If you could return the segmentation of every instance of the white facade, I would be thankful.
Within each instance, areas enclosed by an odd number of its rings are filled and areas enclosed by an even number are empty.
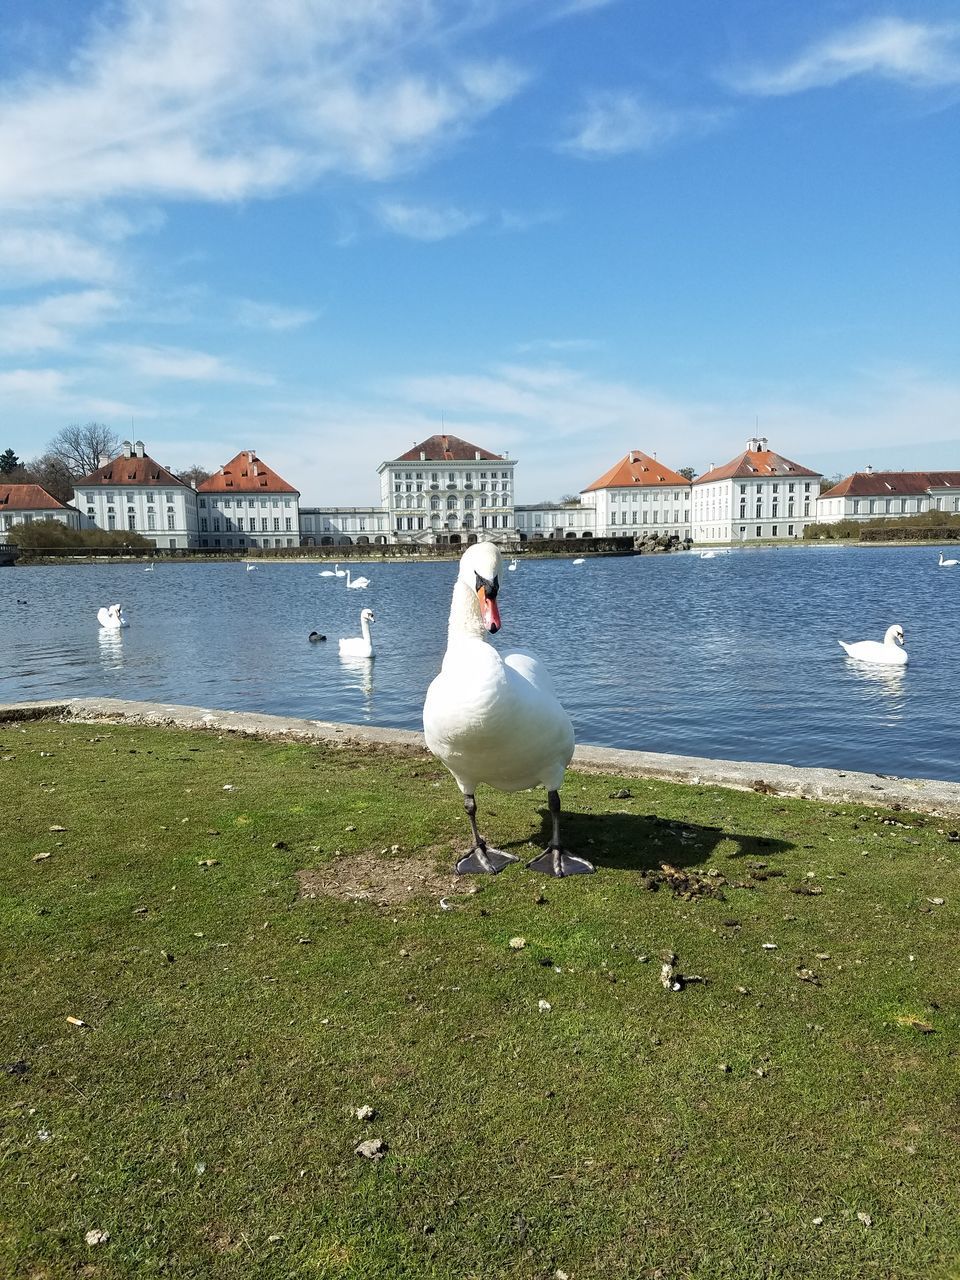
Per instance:
[[[300,546],[300,527],[297,495],[288,492],[251,494],[241,493],[201,492],[196,495],[199,527],[199,546],[227,549],[287,548]]]
[[[312,546],[385,544],[391,540],[389,534],[390,526],[388,513],[381,507],[352,507],[334,508],[306,507],[300,509],[301,543],[305,545]]]
[[[80,529],[80,514],[74,507],[61,504],[38,485],[30,484],[20,484],[8,485],[0,484],[0,533],[7,532],[19,525],[54,519],[72,529]]]
[[[675,535],[683,539],[690,537],[691,521],[691,486],[685,483],[681,485],[655,485],[613,486],[583,493],[583,501],[595,503],[596,512],[595,521],[597,536],[643,536],[647,534]]]
[[[74,502],[88,527],[93,526],[106,530],[127,530],[144,536],[161,549],[185,549],[197,545],[198,520],[195,491],[145,454],[143,441],[124,441],[122,454],[104,467],[75,483]]]
[[[960,472],[913,473],[907,472],[874,472],[871,467],[856,473],[818,498],[816,506],[818,523],[832,523],[842,520],[868,521],[872,519],[889,519],[933,512],[960,513]]]
[[[544,503],[532,505],[519,505],[515,507],[515,525],[517,534],[521,542],[546,538],[590,538],[595,536],[595,510],[591,504],[564,504]]]
[[[723,467],[710,469],[696,479],[692,487],[692,537],[696,544],[736,543],[797,538],[802,536],[805,525],[816,520],[816,500],[819,493],[819,475],[770,451],[765,440],[751,439],[744,455]],[[710,479],[715,470],[718,478]]]
[[[502,542],[516,539],[514,503],[514,461],[504,457],[483,456],[484,450],[473,450],[473,456],[448,458],[432,456],[431,440],[401,458],[382,463],[379,468],[382,507],[388,516],[390,539],[399,542],[462,542],[490,539]],[[453,454],[462,453],[466,443],[451,437],[441,437],[454,445]]]

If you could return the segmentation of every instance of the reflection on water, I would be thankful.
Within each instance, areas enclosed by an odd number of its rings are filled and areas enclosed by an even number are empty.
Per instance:
[[[860,681],[867,691],[886,700],[885,710],[890,718],[896,719],[903,715],[906,707],[907,664],[889,665],[866,662],[847,656],[845,660],[845,666],[854,678]]]
[[[374,659],[340,654],[339,659],[340,666],[347,680],[347,687],[358,690],[363,696],[364,718],[368,720],[372,718],[373,709],[374,673]]]
[[[99,653],[100,663],[105,671],[120,671],[124,665],[123,632],[119,629],[108,629],[101,627],[98,633]]]
[[[960,736],[951,692],[960,659],[960,595],[956,577],[939,569],[937,549],[828,547],[737,550],[702,563],[696,554],[588,559],[573,571],[569,559],[520,559],[517,573],[505,572],[498,599],[504,628],[492,641],[500,651],[528,647],[544,659],[581,742],[690,755],[790,763],[960,780]],[[378,563],[360,600],[338,577],[320,578],[317,563],[267,563],[248,576],[240,564],[159,563],[151,574],[138,565],[78,565],[0,570],[0,701],[79,696],[110,696],[419,729],[424,695],[442,662],[456,563]],[[839,634],[882,635],[893,620],[903,623],[911,659],[907,668],[868,666],[847,659],[836,643]],[[337,640],[357,635],[358,603],[375,609],[377,661],[339,658]],[[122,633],[101,631],[94,623],[102,601],[121,599],[132,624]],[[313,629],[329,637],[327,645],[307,643]]]

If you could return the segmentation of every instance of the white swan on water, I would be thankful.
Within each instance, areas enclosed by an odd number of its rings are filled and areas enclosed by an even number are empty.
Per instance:
[[[848,656],[866,662],[888,665],[906,665],[909,656],[902,647],[904,643],[904,634],[902,626],[898,624],[892,624],[886,631],[883,642],[869,640],[852,643],[837,641]]]
[[[370,584],[370,579],[362,576],[354,579],[351,578],[351,574],[349,568],[345,572],[347,589],[366,589]]]
[[[939,557],[939,567],[956,567],[960,562],[956,559],[944,559],[943,552],[940,550]]]
[[[449,769],[461,791],[472,831],[473,848],[456,863],[457,873],[496,873],[518,858],[486,844],[477,828],[475,790],[481,782],[508,793],[542,785],[547,789],[553,832],[546,850],[527,865],[535,871],[560,876],[594,871],[593,864],[561,847],[559,830],[560,808],[559,790],[574,747],[574,727],[557,697],[549,673],[533,654],[522,651],[500,654],[487,638],[502,626],[497,601],[503,560],[493,543],[481,543],[470,547],[461,559],[450,609],[447,646],[441,669],[427,691],[423,715],[427,746]]]
[[[326,577],[333,577],[340,576],[339,571],[339,561],[335,566],[334,570],[324,570],[319,572],[319,576]]]
[[[97,616],[100,626],[108,630],[117,630],[130,626],[123,613],[121,605],[118,603],[108,606],[101,607],[98,611]]]
[[[579,557],[572,560],[572,565],[581,565],[585,563],[585,559],[583,557]]]
[[[507,565],[508,571],[516,571],[517,567],[517,562],[516,558],[512,558],[508,566]]]
[[[367,658],[375,658],[369,624],[376,620],[374,613],[370,608],[364,608],[360,615],[361,637],[340,638],[339,643],[339,652],[341,656]]]

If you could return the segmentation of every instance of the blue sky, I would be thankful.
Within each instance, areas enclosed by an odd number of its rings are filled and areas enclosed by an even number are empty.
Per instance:
[[[864,466],[960,468],[960,164],[960,21],[955,4],[921,0],[884,7],[848,0],[792,5],[750,0],[280,0],[255,5],[223,0],[5,0],[0,21],[0,446],[35,454],[62,425],[96,419],[142,440],[161,463],[212,467],[253,446],[312,503],[375,502],[378,463],[441,428],[517,458],[518,499],[530,502],[583,488],[632,447],[699,470],[735,455],[758,426],[776,450],[828,473]]]

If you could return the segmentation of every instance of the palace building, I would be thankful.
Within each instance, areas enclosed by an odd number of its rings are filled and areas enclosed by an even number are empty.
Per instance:
[[[816,521],[816,503],[822,475],[769,450],[766,438],[750,438],[745,450],[723,466],[710,468],[692,482],[692,538],[696,544],[752,542],[767,539],[800,538],[806,524]]]

